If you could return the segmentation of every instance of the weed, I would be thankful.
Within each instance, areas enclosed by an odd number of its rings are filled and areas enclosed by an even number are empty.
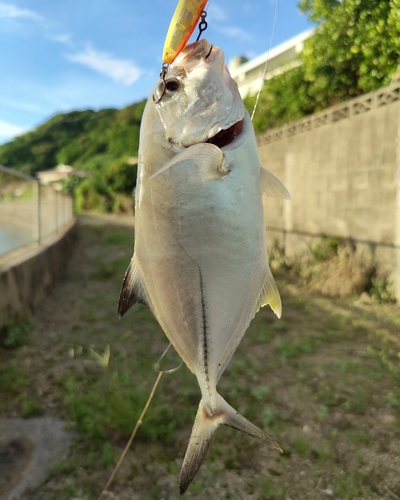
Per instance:
[[[277,337],[274,342],[275,349],[280,356],[281,360],[283,363],[297,356],[302,352],[301,347],[294,343],[292,338],[286,337]]]
[[[397,397],[393,392],[389,392],[386,396],[386,398],[390,405],[394,408],[400,408],[400,397]]]
[[[334,483],[333,488],[338,498],[342,500],[352,500],[356,498],[369,498],[369,494],[373,494],[369,486],[365,484],[361,475],[357,473],[349,473],[335,477],[333,483]]]
[[[390,283],[387,277],[381,276],[375,276],[371,278],[371,287],[369,290],[372,299],[378,302],[383,303],[396,303],[396,298],[394,292]]]
[[[286,272],[290,270],[292,266],[288,259],[286,258],[284,249],[276,240],[272,246],[269,252],[269,263],[270,267],[273,272]]]
[[[19,394],[23,388],[27,387],[29,383],[28,375],[25,369],[20,366],[19,367],[15,361],[10,361],[4,368],[0,368],[0,389],[3,395],[8,396],[14,396]]]
[[[361,361],[357,359],[352,359],[350,360],[339,360],[339,368],[342,373],[355,374],[359,372],[361,368]]]
[[[316,261],[325,261],[333,257],[338,254],[339,250],[345,246],[344,240],[340,237],[328,236],[323,236],[321,240],[314,244],[309,245],[309,249],[311,253]]]
[[[300,382],[304,382],[305,381],[307,377],[305,373],[303,372],[305,371],[299,370],[298,369],[297,376],[297,377]]]
[[[277,337],[274,342],[275,349],[280,356],[281,362],[285,363],[290,360],[297,357],[302,354],[310,354],[316,351],[321,344],[321,340],[315,337],[311,336],[305,336],[300,340],[295,340],[291,337]]]
[[[105,244],[112,245],[116,245],[126,247],[133,247],[133,231],[129,230],[122,230],[118,228],[114,228],[108,231],[105,238],[103,240]]]
[[[286,499],[285,492],[286,488],[276,486],[270,477],[263,477],[262,479],[253,483],[252,487],[257,490],[258,494],[258,500],[271,500]]]
[[[268,408],[269,409],[264,410],[264,411],[261,416],[262,420],[264,426],[269,427],[273,424],[274,418],[274,414],[272,410]]]
[[[351,413],[354,413],[359,415],[363,415],[371,405],[371,390],[367,388],[362,389],[364,390],[359,390],[346,401],[344,405],[345,409]]]
[[[326,408],[332,407],[338,405],[338,397],[336,393],[336,387],[332,385],[325,385],[318,390],[314,397],[314,399],[320,403]]]
[[[307,354],[311,354],[315,352],[321,344],[321,340],[315,337],[311,336],[305,336],[307,337],[303,337],[301,344],[301,348],[303,352]]]
[[[328,413],[328,407],[323,404],[321,404],[318,408],[316,414],[317,419],[321,421],[324,420]]]
[[[202,479],[193,480],[189,487],[188,491],[193,495],[200,495],[203,491],[203,483]]]
[[[73,373],[61,381],[64,391],[64,402],[70,417],[76,424],[78,430],[95,439],[106,439],[116,432],[125,437],[129,436],[146,401],[150,388],[149,384],[137,383],[134,377],[135,371],[139,373],[143,369],[140,363],[136,362],[134,371],[128,361],[115,357],[107,358],[108,369],[100,368],[96,364],[88,365],[84,373],[80,375]],[[178,423],[185,421],[188,415],[187,411],[176,412],[168,403],[160,403],[151,406],[146,415],[146,419],[141,428],[141,434],[144,434],[153,441],[170,437]],[[118,365],[118,372],[114,367]]]
[[[128,266],[129,262],[125,257],[106,262],[101,259],[96,260],[97,271],[94,277],[100,281],[109,279],[115,276],[123,276]]]
[[[260,495],[259,496],[259,500],[263,499],[264,500],[271,499],[271,495],[273,495],[273,487],[272,482],[270,478],[263,478],[260,485],[259,486]]]
[[[101,463],[105,466],[112,465],[115,461],[115,453],[110,443],[106,441],[103,445],[101,453]]]
[[[37,399],[30,397],[26,398],[23,398],[21,404],[22,416],[25,418],[40,416],[45,412],[45,408]]]
[[[267,387],[269,386],[261,385],[252,390],[251,393],[257,399],[265,401],[268,400],[268,396],[270,392],[270,389]]]
[[[299,438],[292,441],[291,445],[293,448],[300,456],[305,457],[309,456],[311,451],[311,448],[308,442],[303,439]]]
[[[282,319],[278,319],[280,320],[276,320],[271,324],[270,329],[273,331],[278,332],[282,332],[282,333],[288,330],[289,329],[289,325],[288,322]]]
[[[350,429],[346,430],[346,435],[349,440],[360,448],[369,445],[371,441],[371,436],[367,433],[361,429]]]
[[[271,331],[267,329],[269,328],[263,327],[265,328],[260,329],[256,338],[256,340],[257,342],[262,344],[265,343],[269,341],[271,337]]]
[[[394,377],[396,380],[400,381],[400,365],[398,362],[398,358],[394,350],[390,349],[386,350],[382,349],[375,349],[373,346],[369,345],[367,347],[367,353],[374,357],[379,357],[383,364]],[[396,360],[396,363],[393,361]]]
[[[0,331],[0,346],[1,346],[7,349],[15,349],[23,346],[29,343],[32,326],[28,321],[19,319],[12,319],[7,322]]]

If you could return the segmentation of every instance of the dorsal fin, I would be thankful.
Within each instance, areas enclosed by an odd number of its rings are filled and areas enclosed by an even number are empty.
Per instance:
[[[150,308],[147,295],[141,282],[134,258],[132,258],[125,275],[119,298],[118,309],[118,313],[120,318],[136,303],[140,303]]]
[[[291,198],[290,194],[283,184],[279,181],[280,180],[271,173],[265,169],[261,167],[261,174],[260,176],[262,192],[270,197],[276,198],[289,199]]]
[[[276,285],[275,281],[269,268],[268,268],[264,281],[261,294],[259,299],[258,308],[260,308],[268,304],[279,319],[281,317],[282,307],[280,295]]]

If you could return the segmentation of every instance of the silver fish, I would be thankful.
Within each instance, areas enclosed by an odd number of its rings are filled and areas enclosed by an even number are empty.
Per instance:
[[[141,128],[135,214],[135,243],[134,254],[124,280],[119,303],[120,317],[136,302],[147,305],[154,314],[169,340],[191,371],[196,375],[202,395],[180,475],[180,494],[184,493],[201,465],[219,425],[224,424],[261,439],[271,441],[269,437],[232,408],[217,392],[216,385],[252,319],[261,306],[269,304],[277,316],[281,316],[281,299],[268,265],[262,194],[289,199],[289,194],[279,180],[261,166],[253,127],[237,88],[226,67],[222,50],[212,46],[204,39],[187,46],[170,67],[166,76],[157,83],[144,111]]]

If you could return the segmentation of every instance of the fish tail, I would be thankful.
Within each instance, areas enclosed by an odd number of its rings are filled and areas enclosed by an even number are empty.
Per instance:
[[[181,470],[179,487],[180,491],[180,496],[184,494],[201,465],[213,440],[215,434],[218,427],[222,424],[226,425],[260,439],[271,443],[271,445],[280,451],[283,451],[278,444],[264,432],[250,422],[232,407],[217,393],[217,407],[210,413],[208,405],[206,406],[202,398],[200,402],[187,449]]]

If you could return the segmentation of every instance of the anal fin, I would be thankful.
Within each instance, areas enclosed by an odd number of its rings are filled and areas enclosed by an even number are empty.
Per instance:
[[[125,274],[125,275],[119,298],[118,309],[118,313],[120,318],[136,303],[140,303],[150,308],[149,302],[144,288],[141,282],[137,267],[137,266],[133,257]]]
[[[258,304],[258,309],[268,304],[279,319],[281,317],[282,309],[281,298],[274,279],[270,270],[268,266],[266,275],[263,284]]]

